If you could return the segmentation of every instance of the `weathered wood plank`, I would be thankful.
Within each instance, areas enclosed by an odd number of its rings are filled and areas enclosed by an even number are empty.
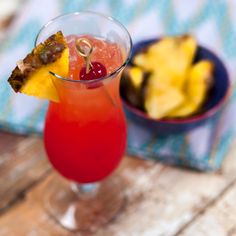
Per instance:
[[[236,179],[236,160],[234,156],[236,148],[233,147],[220,173],[210,173],[206,174],[164,166],[155,163],[129,158],[125,158],[118,172],[124,179],[127,184],[126,192],[128,199],[125,209],[115,220],[98,231],[95,235],[100,236],[135,236],[139,235],[143,236],[174,235],[183,227],[190,222],[228,187],[234,183]],[[42,206],[42,197],[46,189],[46,185],[50,178],[59,178],[53,174],[29,192],[25,200],[20,204],[10,210],[0,218],[0,235],[15,235],[19,236],[24,235],[74,235],[61,228],[51,219],[46,214]],[[21,229],[17,226],[21,224]],[[79,236],[85,234],[75,234]]]
[[[24,200],[18,204],[14,206],[10,212],[7,212],[4,216],[0,218],[2,220],[2,224],[0,227],[0,236],[8,235],[15,236],[13,235],[22,236],[51,236],[55,235],[60,236],[64,235],[69,236],[70,234],[65,230],[58,226],[54,221],[54,220],[49,217],[44,208],[42,199],[44,194],[43,191],[46,187],[48,182],[54,176],[49,176],[45,182],[37,187],[34,192],[26,195]]]
[[[7,212],[0,218],[0,236],[10,235],[14,236],[15,235],[20,236],[31,235],[38,236],[36,235],[45,236],[60,236],[64,235],[68,236],[75,235],[91,235],[84,233],[79,233],[75,234],[67,231],[59,226],[53,219],[49,217],[44,208],[43,204],[43,200],[44,192],[47,191],[48,183],[52,181],[52,179],[56,179],[60,178],[54,171],[41,183],[34,187],[34,189],[28,193],[23,201]],[[137,160],[132,158],[125,158],[123,162],[118,170],[118,175],[126,169],[126,171],[131,168],[136,170],[143,168],[147,171],[154,166],[141,160]],[[136,203],[138,204],[140,196],[141,195],[137,194],[137,198],[132,199],[132,204],[135,208]],[[155,169],[159,172],[162,170],[163,166],[159,165],[155,165]],[[133,184],[132,179],[130,183],[124,179],[124,180],[128,186]],[[110,235],[110,234],[105,232],[103,236]],[[21,226],[19,229],[19,224]],[[129,189],[126,190],[129,192]]]
[[[7,133],[0,133],[0,212],[7,208],[8,205],[17,200],[20,195],[29,187],[42,178],[48,172],[50,168],[46,160],[44,151],[41,139],[36,137],[28,137],[12,135]]]
[[[0,134],[0,153],[1,157],[4,153],[12,152],[11,151],[15,149],[15,147],[19,142],[24,140],[27,137],[22,135],[17,135],[10,133],[1,131]]]
[[[195,236],[236,236],[236,206],[235,202],[236,198],[236,182],[224,193],[224,195],[217,200],[208,210],[203,212],[200,216],[181,233],[178,235],[183,236],[190,236],[188,235]]]

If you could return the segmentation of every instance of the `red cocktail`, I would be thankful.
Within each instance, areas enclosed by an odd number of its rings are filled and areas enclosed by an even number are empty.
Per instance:
[[[36,40],[36,44],[40,43],[57,31],[61,31],[66,37],[69,48],[69,73],[66,78],[55,75],[52,79],[57,91],[59,102],[50,102],[46,118],[44,137],[45,145],[49,160],[59,173],[73,182],[72,189],[66,181],[53,180],[45,193],[47,210],[61,225],[72,230],[92,230],[112,219],[122,205],[124,196],[123,186],[116,175],[104,180],[107,176],[111,174],[118,165],[125,150],[126,138],[126,126],[119,94],[119,86],[121,73],[128,62],[132,46],[131,39],[128,32],[120,23],[113,19],[96,13],[85,12],[83,13],[74,13],[62,16],[51,21],[41,30]],[[76,44],[81,36],[93,46],[90,54],[90,64],[86,57],[86,71],[84,58],[79,55]],[[89,65],[98,72],[103,76],[99,78],[88,79],[87,65]],[[103,181],[97,185],[99,180]]]
[[[120,161],[125,149],[126,137],[126,129],[124,116],[119,96],[119,86],[120,74],[115,75],[105,81],[93,82],[82,84],[79,77],[81,69],[84,65],[83,58],[76,52],[76,40],[80,37],[74,36],[68,36],[67,40],[70,50],[70,77],[73,81],[55,81],[60,99],[59,103],[50,102],[46,119],[44,137],[46,150],[50,161],[57,170],[64,176],[79,183],[88,183],[98,181],[110,174],[117,166]],[[91,61],[101,62],[107,68],[107,72],[111,73],[121,66],[123,62],[121,50],[116,43],[110,43],[103,40],[90,37],[86,37],[90,42],[93,47],[93,52],[91,57]]]

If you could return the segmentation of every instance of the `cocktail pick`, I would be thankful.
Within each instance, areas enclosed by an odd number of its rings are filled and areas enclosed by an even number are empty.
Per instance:
[[[91,71],[90,70],[96,69],[96,64],[100,64],[100,73],[103,69],[103,76],[106,76],[107,72],[106,73],[106,69],[101,63],[97,62],[93,62],[93,64],[90,59],[91,56],[93,51],[93,47],[89,40],[86,38],[81,38],[76,41],[76,48],[78,52],[78,54],[84,58],[86,65],[86,69],[85,73],[87,74]],[[109,93],[105,86],[102,86],[102,88],[104,92],[113,105],[116,106],[116,103],[112,97]],[[94,64],[94,69],[93,67]],[[101,68],[103,67],[104,69]],[[99,80],[99,77],[98,78]]]
[[[89,72],[92,67],[92,64],[90,58],[91,55],[93,51],[93,47],[89,41],[89,40],[85,38],[81,38],[76,41],[76,47],[77,51],[81,57],[82,56],[84,58],[86,66],[86,73],[90,73]],[[82,48],[82,44],[86,45]]]

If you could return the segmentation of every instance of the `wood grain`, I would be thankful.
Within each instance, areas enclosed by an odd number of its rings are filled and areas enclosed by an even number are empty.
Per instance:
[[[50,217],[49,217],[44,208],[43,199],[44,192],[47,191],[48,185],[53,179],[59,178],[57,173],[53,172],[46,179],[36,186],[28,193],[23,201],[7,212],[0,219],[0,236],[10,235],[14,236],[15,235],[23,236],[28,235],[35,235],[46,236],[50,235],[54,236],[67,235],[65,236],[78,235],[91,235],[86,233],[75,233],[69,232],[62,228]],[[135,170],[140,170],[140,167],[146,169],[144,170],[148,170],[154,165],[145,162],[141,160],[137,160],[132,158],[125,158],[118,171],[117,170],[117,174],[123,173],[124,169],[131,168]],[[137,193],[132,200],[132,206],[136,206],[139,202],[142,197]],[[158,171],[161,171],[163,167],[159,165],[154,168]],[[127,190],[129,192],[128,186],[133,184],[129,182],[124,179],[127,185]],[[106,235],[110,235],[109,232],[105,232],[104,236]],[[21,225],[21,227],[18,226]]]
[[[234,155],[236,148],[233,147],[229,155],[220,172],[216,173],[202,173],[169,167],[159,164],[142,160],[126,157],[122,163],[117,173],[124,178],[127,188],[124,190],[128,198],[125,209],[116,218],[116,219],[95,233],[96,236],[155,236],[162,235],[166,236],[171,235],[182,234],[186,231],[185,235],[195,235],[191,232],[198,232],[196,227],[191,231],[187,231],[189,227],[194,227],[194,222],[200,219],[202,212],[209,207],[221,198],[230,186],[234,185],[236,178],[236,161]],[[50,235],[54,236],[67,235],[91,235],[79,232],[81,233],[74,234],[63,229],[48,216],[45,211],[42,202],[42,198],[45,191],[47,191],[47,182],[54,178],[59,178],[54,172],[46,178],[28,192],[24,200],[19,204],[7,211],[0,219],[0,235],[5,236],[37,235],[44,236]],[[217,235],[212,228],[213,235]],[[235,223],[234,219],[232,216],[232,222]]]
[[[47,174],[50,168],[46,160],[44,151],[41,139],[36,137],[27,137],[14,135],[2,132],[0,135],[0,196],[0,213],[4,211],[10,204],[16,201],[21,197],[23,197],[24,192]]]
[[[222,198],[215,202],[215,204],[209,208],[180,234],[182,236],[189,236],[187,235],[196,236],[209,236],[213,235],[220,236],[236,236],[236,206],[235,202],[236,198],[236,184],[234,184],[226,191]]]

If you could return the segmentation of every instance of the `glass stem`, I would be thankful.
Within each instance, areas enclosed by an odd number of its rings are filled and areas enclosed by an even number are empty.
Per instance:
[[[73,183],[72,181],[71,186],[72,191],[78,195],[78,197],[84,200],[92,198],[95,196],[99,188],[100,184],[101,183],[96,182],[94,183],[82,184],[74,182]]]

